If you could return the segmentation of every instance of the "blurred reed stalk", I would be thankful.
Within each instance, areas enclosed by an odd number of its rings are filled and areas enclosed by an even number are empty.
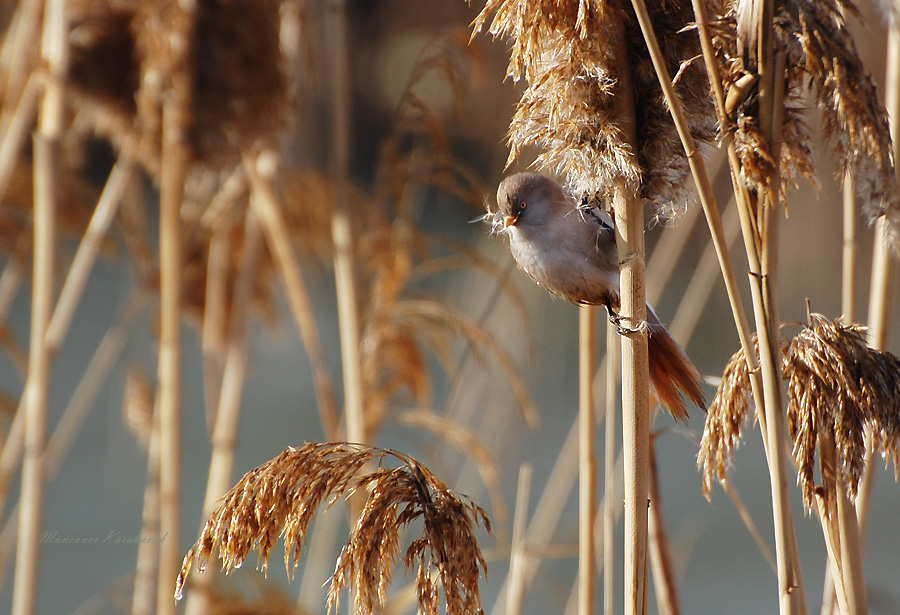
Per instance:
[[[527,551],[526,530],[530,497],[532,466],[526,462],[520,466],[511,540],[509,570],[507,582],[507,600],[506,611],[507,615],[521,615],[526,586],[524,570],[525,558],[528,557]]]
[[[160,545],[157,600],[157,615],[173,615],[176,609],[171,590],[171,580],[177,576],[180,546],[181,434],[180,422],[181,376],[181,285],[182,281],[181,210],[188,157],[187,144],[187,121],[190,103],[192,75],[188,71],[188,55],[196,21],[196,4],[191,0],[178,0],[174,7],[168,40],[169,68],[167,91],[162,102],[160,169],[159,257],[160,261],[160,327],[158,365],[160,432],[160,481],[159,485],[160,529],[167,537]]]
[[[247,372],[248,352],[248,327],[254,280],[262,245],[262,237],[259,222],[252,208],[247,208],[244,224],[244,243],[231,303],[232,307],[222,378],[217,397],[219,401],[212,433],[212,451],[201,519],[209,518],[219,500],[227,491],[231,484],[240,412]],[[215,568],[206,575],[195,578],[200,590],[192,593],[185,607],[185,615],[203,615],[210,607],[210,593],[215,577]]]
[[[274,177],[277,156],[273,150],[265,150],[257,158],[245,153],[243,160],[243,166],[251,187],[251,206],[260,220],[265,237],[285,289],[293,318],[312,366],[314,384],[323,431],[329,439],[337,439],[339,422],[331,376],[327,367],[309,294],[287,230],[287,224],[271,184]]]
[[[614,615],[615,607],[615,566],[611,565],[615,561],[615,530],[618,507],[616,463],[617,456],[616,447],[616,416],[618,412],[617,393],[619,378],[617,357],[620,355],[619,336],[614,326],[606,326],[605,378],[605,410],[604,477],[603,528],[603,611],[604,615]]]
[[[347,13],[345,0],[336,0],[329,3],[326,15],[326,26],[331,34],[327,38],[330,47],[332,100],[332,139],[329,166],[333,184],[332,236],[334,249],[334,265],[338,311],[344,392],[346,440],[350,442],[365,443],[368,437],[363,410],[363,389],[360,352],[360,329],[358,301],[356,291],[353,228],[351,216],[352,211],[348,187],[351,138],[350,125],[350,70],[348,54]]]
[[[578,611],[579,615],[589,615],[594,612],[595,560],[594,530],[596,491],[596,461],[594,451],[595,426],[593,381],[596,361],[596,308],[592,306],[580,306],[579,311],[579,496],[579,560]]]
[[[147,451],[147,466],[141,518],[141,535],[150,536],[161,536],[160,527],[160,421],[159,400],[157,396],[152,418],[152,424]],[[160,548],[154,540],[140,543],[137,553],[131,615],[153,615],[159,583],[158,579]]]
[[[858,208],[854,183],[852,173],[848,172],[844,175],[842,196],[843,208],[842,276],[841,291],[841,305],[842,315],[845,323],[850,324],[856,322],[855,297],[857,286],[858,239],[857,222],[857,214]]]
[[[228,344],[226,332],[229,324],[226,320],[228,304],[229,263],[233,248],[230,225],[220,223],[212,228],[208,247],[206,281],[201,334],[201,345],[203,356],[204,389],[209,431],[213,431],[216,411],[220,404],[223,385],[222,379]],[[239,164],[229,175],[211,201],[207,211],[223,209],[232,206],[247,186],[246,176]]]
[[[67,62],[65,0],[48,0],[44,8],[44,18],[41,42],[41,57],[47,70],[38,115],[38,125],[34,140],[34,235],[31,328],[27,380],[23,396],[26,400],[19,523],[12,605],[13,615],[31,615],[35,609],[38,576],[39,538],[43,516],[44,458],[50,356],[46,339],[53,303],[55,220],[59,186],[59,151],[63,120],[64,84]]]
[[[120,159],[111,172],[67,274],[59,297],[54,306],[48,324],[44,342],[49,362],[61,346],[67,333],[103,240],[106,234],[132,175],[132,162],[128,159]],[[25,412],[21,412],[28,400],[23,395],[16,410],[12,426],[7,435],[0,458],[0,510],[2,510],[14,469],[21,457],[24,445],[24,420]],[[15,261],[11,261],[10,271],[15,272]],[[87,372],[83,379],[88,380],[92,376]],[[77,391],[72,401],[78,398]],[[69,415],[67,411],[63,420]]]
[[[650,564],[654,580],[654,587],[657,604],[660,615],[679,615],[681,611],[678,596],[676,577],[671,554],[671,549],[664,522],[654,442],[652,438],[650,449],[650,479],[649,496],[650,500],[649,531],[649,538]]]

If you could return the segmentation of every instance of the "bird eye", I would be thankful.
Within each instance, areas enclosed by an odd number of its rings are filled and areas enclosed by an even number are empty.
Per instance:
[[[519,207],[518,207],[520,211],[526,208],[527,207],[527,203],[526,201],[522,201],[519,203]]]

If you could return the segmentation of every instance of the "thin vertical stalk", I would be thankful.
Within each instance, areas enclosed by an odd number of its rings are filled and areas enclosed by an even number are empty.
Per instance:
[[[816,492],[816,510],[822,527],[829,564],[828,569],[832,576],[834,593],[841,612],[845,615],[849,615],[850,607],[845,589],[844,578],[844,566],[841,555],[840,534],[837,521],[836,496],[835,484],[837,480],[835,446],[831,432],[824,431],[819,446],[821,474],[823,488]]]
[[[760,351],[762,382],[758,380],[754,353],[744,330],[739,327],[758,410],[761,402],[765,412],[758,412],[770,469],[776,532],[776,549],[779,583],[779,602],[782,615],[807,612],[788,498],[783,446],[784,430],[780,390],[780,349],[777,307],[774,290],[776,266],[775,243],[777,239],[775,209],[778,203],[762,203],[759,208],[762,220],[753,219],[743,186],[739,182],[739,168],[733,148],[729,143],[729,158],[751,272],[750,278]],[[758,64],[761,129],[777,152],[780,130],[783,89],[784,55],[780,54],[777,62],[773,53],[772,28],[774,10],[772,0],[758,2],[756,59]],[[713,89],[716,107],[720,122],[725,120],[722,92],[708,31],[705,9],[701,1],[694,1],[703,52]],[[672,90],[660,69],[658,50],[654,56],[664,93]],[[656,46],[655,37],[648,36],[649,21],[644,15],[641,25],[651,49]],[[773,174],[771,192],[777,195],[778,174]],[[674,108],[680,108],[667,92],[667,98],[679,125]],[[635,0],[636,11],[640,14],[643,2]],[[693,151],[687,148],[689,161],[693,161]]]
[[[234,452],[247,369],[247,333],[250,302],[252,298],[254,276],[261,247],[261,232],[258,220],[252,209],[248,209],[244,224],[245,236],[241,262],[234,288],[229,335],[217,411],[212,436],[212,449],[201,520],[210,517],[220,499],[232,484],[232,474],[234,462]],[[206,613],[209,607],[208,590],[215,578],[215,569],[209,569],[204,576],[197,576],[201,591],[192,592],[184,612],[189,615]]]
[[[510,565],[509,578],[507,588],[507,615],[521,615],[525,586],[524,566],[526,554],[526,530],[530,497],[530,489],[532,473],[532,466],[524,462],[520,467],[511,541]]]
[[[579,564],[578,609],[579,615],[591,615],[594,610],[594,589],[595,569],[594,546],[594,527],[596,491],[596,462],[594,452],[595,419],[594,415],[593,378],[595,372],[596,308],[582,305],[579,309]]]
[[[680,615],[680,610],[675,573],[671,555],[670,545],[663,518],[658,478],[658,472],[653,445],[651,442],[650,453],[650,501],[649,538],[650,564],[653,571],[655,592],[657,604],[660,615]]]
[[[201,346],[203,357],[203,381],[207,428],[212,433],[221,392],[224,359],[225,353],[227,287],[230,257],[232,248],[232,229],[230,225],[217,222],[227,208],[231,207],[247,188],[246,174],[241,166],[237,166],[229,175],[215,195],[202,216],[202,220],[213,228],[208,250],[204,311],[202,319]]]
[[[160,464],[160,419],[159,404],[155,403],[147,456],[147,472],[143,498],[141,529],[141,536],[160,536],[159,468]],[[137,553],[131,615],[153,615],[158,583],[159,542],[147,541],[139,544]]]
[[[349,168],[350,136],[350,90],[346,6],[344,0],[335,0],[329,4],[328,19],[330,35],[333,85],[332,146],[330,166],[334,187],[332,230],[334,249],[334,261],[344,389],[346,436],[349,442],[366,442],[368,436],[363,415],[363,395],[359,347],[360,339],[360,327],[355,282],[353,243],[353,233],[350,204],[346,194]]]
[[[604,495],[603,548],[604,615],[614,615],[615,605],[615,537],[615,529],[617,505],[617,477],[615,469],[617,455],[616,446],[616,429],[618,369],[619,337],[615,327],[608,325],[606,339],[606,371],[605,410],[604,481],[605,491]]]
[[[258,162],[248,155],[243,158],[243,165],[251,186],[251,204],[260,220],[267,243],[271,251],[284,286],[293,317],[305,349],[310,359],[321,421],[326,438],[333,440],[338,438],[338,419],[331,377],[327,368],[309,296],[287,232],[287,227],[270,184],[272,170],[270,163],[273,152],[263,152]],[[265,179],[257,169],[257,164],[266,175]]]
[[[845,323],[852,324],[856,321],[855,306],[857,255],[858,251],[857,226],[857,205],[855,187],[852,173],[848,171],[844,176],[843,191],[843,232],[842,255],[842,284],[841,288],[842,306],[842,314]]]
[[[757,327],[768,433],[769,462],[775,531],[776,557],[778,565],[780,611],[783,615],[790,614],[796,615],[808,613],[789,500],[785,456],[785,420],[781,388],[782,381],[780,327],[777,295],[778,221],[781,214],[778,199],[780,178],[776,169],[770,179],[769,202],[759,203],[759,224],[761,243],[761,277],[752,280],[761,290],[762,309],[757,309]],[[773,155],[777,160],[780,146],[784,91],[785,52],[772,53],[773,6],[771,1],[764,0],[764,21],[758,22],[761,49],[768,50],[761,54],[760,63],[765,59],[767,66],[760,69],[760,81],[771,81],[771,93],[763,96],[764,89],[760,94],[760,108],[771,110],[765,114],[760,111],[760,124],[772,148]]]
[[[201,346],[203,358],[203,373],[204,395],[208,430],[212,433],[215,422],[215,415],[220,400],[226,340],[225,341],[228,267],[232,251],[231,230],[227,225],[219,225],[213,228],[208,249],[204,309],[201,336]]]
[[[158,367],[160,428],[160,487],[159,492],[160,514],[160,528],[167,539],[160,544],[157,601],[157,615],[174,615],[173,584],[178,572],[180,545],[181,435],[180,414],[181,386],[181,275],[182,261],[180,212],[184,188],[185,169],[187,165],[186,132],[191,77],[187,71],[186,56],[193,27],[195,6],[193,0],[179,0],[179,18],[174,21],[169,43],[175,69],[169,77],[168,91],[162,105],[162,143],[161,147],[159,244],[160,260],[160,334]]]
[[[835,491],[834,496],[836,500],[837,518],[840,540],[840,552],[843,570],[843,585],[846,593],[851,615],[867,615],[868,610],[858,523],[855,508],[847,496],[845,486],[838,471],[836,475]]]
[[[25,389],[24,452],[22,470],[20,507],[12,608],[13,615],[32,615],[37,595],[39,540],[43,516],[44,462],[50,355],[46,342],[46,333],[51,315],[53,298],[55,221],[58,195],[59,141],[62,132],[64,93],[63,85],[67,62],[65,0],[48,0],[45,5],[41,55],[48,72],[38,117],[38,129],[34,139],[34,237],[32,295],[28,373]]]

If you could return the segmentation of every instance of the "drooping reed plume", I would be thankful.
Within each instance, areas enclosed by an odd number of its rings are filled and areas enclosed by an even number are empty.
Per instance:
[[[666,219],[682,211],[691,195],[683,182],[688,174],[687,161],[661,93],[657,78],[629,4],[618,2],[521,2],[517,0],[489,0],[473,25],[476,32],[482,29],[494,13],[488,32],[494,36],[513,39],[508,73],[516,82],[524,78],[528,84],[509,127],[510,162],[531,145],[541,148],[535,164],[561,174],[574,192],[610,199],[615,178],[623,177],[654,205],[654,212]],[[682,99],[696,140],[709,143],[714,138],[714,124],[706,77],[701,64],[692,60],[699,54],[699,44],[694,33],[683,29],[694,20],[689,2],[677,1],[652,6],[652,18],[672,75],[678,74],[676,88]],[[623,119],[616,114],[616,95],[633,99],[637,136],[636,146],[629,143],[622,131]],[[619,70],[630,64],[632,92],[621,91]],[[615,58],[616,40],[625,38],[628,58]],[[617,28],[620,21],[625,28],[620,32]]]
[[[810,314],[810,323],[781,348],[789,404],[787,409],[789,433],[794,444],[793,453],[798,465],[798,479],[807,508],[815,506],[817,489],[815,467],[817,448],[825,434],[835,443],[838,462],[837,466],[848,497],[853,499],[864,467],[865,448],[864,436],[867,426],[875,434],[874,445],[897,470],[898,448],[900,444],[900,414],[897,409],[900,392],[900,359],[890,353],[869,348],[864,337],[865,328],[830,320],[819,314]],[[715,479],[723,480],[752,412],[749,379],[743,355],[740,350],[730,360],[709,411],[698,460],[703,473],[704,493],[708,495]]]
[[[761,194],[775,189],[783,197],[784,185],[800,174],[816,184],[816,172],[806,119],[810,109],[804,96],[811,91],[822,119],[823,135],[836,161],[836,175],[841,182],[850,172],[863,211],[871,222],[884,214],[890,224],[892,242],[897,245],[900,222],[900,200],[895,182],[891,139],[886,113],[870,73],[859,56],[846,22],[847,18],[859,16],[853,2],[794,0],[776,3],[772,45],[776,53],[784,55],[783,94],[778,145],[770,142],[760,130],[755,68],[757,36],[753,30],[751,2],[731,0],[724,4],[724,12],[712,27],[730,115],[722,129],[732,136],[741,164],[741,174],[749,186]],[[772,184],[773,173],[780,178],[777,186]]]
[[[898,405],[900,391],[900,360],[890,353],[870,348],[865,341],[864,327],[829,320],[818,314],[810,314],[808,325],[782,347],[781,356],[788,394],[787,420],[801,489],[806,507],[817,512],[823,529],[838,601],[843,612],[863,612],[866,606],[858,523],[855,502],[859,483],[866,465],[866,432],[872,434],[871,445],[894,463],[896,478],[900,429]],[[708,496],[715,477],[724,482],[727,470],[750,414],[750,382],[743,353],[739,351],[730,360],[710,410],[697,463],[702,468],[704,493]],[[819,462],[818,484],[816,478],[816,458]]]
[[[324,502],[329,506],[345,494],[360,493],[366,502],[338,559],[329,589],[328,606],[337,608],[342,589],[351,585],[355,591],[355,612],[370,612],[384,603],[395,563],[400,553],[400,534],[411,522],[421,519],[424,533],[409,544],[402,559],[407,569],[415,566],[419,612],[437,614],[441,591],[449,614],[480,613],[479,576],[487,570],[474,531],[479,524],[490,532],[490,522],[483,510],[466,497],[453,493],[431,472],[408,455],[369,446],[339,443],[313,444],[290,449],[245,475],[227,494],[206,523],[197,543],[186,553],[175,595],[181,597],[186,576],[195,559],[201,571],[217,550],[225,571],[240,567],[251,552],[257,552],[261,569],[267,569],[269,555],[280,535],[285,540],[284,557],[289,574],[297,567],[309,524],[317,508]],[[360,476],[360,471],[369,462],[378,462],[378,468]],[[394,469],[383,466],[388,457],[399,461],[401,465]]]

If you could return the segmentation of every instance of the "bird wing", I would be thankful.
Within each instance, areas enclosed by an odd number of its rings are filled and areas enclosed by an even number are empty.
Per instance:
[[[589,200],[585,198],[577,207],[578,210],[584,219],[593,221],[603,230],[613,230],[614,223],[611,217],[604,208],[599,200],[595,198]]]

